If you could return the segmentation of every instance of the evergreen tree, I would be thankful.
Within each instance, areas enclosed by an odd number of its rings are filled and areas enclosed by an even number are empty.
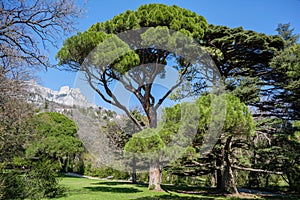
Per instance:
[[[63,172],[67,172],[72,169],[73,160],[81,154],[83,150],[82,142],[78,139],[76,134],[78,129],[76,124],[71,120],[62,114],[53,112],[47,112],[45,113],[41,113],[35,116],[34,123],[35,124],[37,133],[35,138],[27,148],[26,151],[28,159],[37,160],[49,159],[54,163],[58,163],[58,170]]]
[[[110,86],[112,82],[118,82],[122,84],[126,90],[132,93],[140,104],[147,119],[148,128],[157,128],[157,110],[168,96],[172,92],[184,81],[188,81],[192,74],[195,77],[198,72],[194,70],[190,62],[183,56],[190,53],[199,53],[191,43],[193,38],[198,40],[202,38],[207,28],[207,23],[205,19],[195,13],[177,6],[168,6],[160,4],[151,4],[141,6],[135,11],[127,11],[105,22],[95,24],[83,33],[80,33],[67,39],[57,55],[60,65],[64,66],[66,70],[83,70],[91,87],[96,91],[103,100],[123,110],[136,125],[139,130],[145,129],[140,123],[120,101],[113,92]],[[161,97],[156,97],[154,93],[153,81],[158,78],[164,78],[166,70],[165,66],[171,58],[173,67],[178,73],[180,80]],[[156,180],[149,185],[149,189],[154,184],[156,190],[161,190],[160,186],[159,179],[151,176],[160,177],[160,171],[155,160],[150,168],[156,172],[150,174],[150,180]],[[124,42],[116,37],[117,33],[122,39],[122,32],[135,29],[139,34],[134,38],[129,39],[129,44],[124,44]],[[98,53],[88,56],[88,54],[97,47]],[[142,27],[151,27],[153,28],[136,30]],[[159,48],[163,46],[175,51]],[[179,42],[181,48],[176,48]],[[123,39],[128,40],[126,34]],[[91,70],[90,66],[97,67]],[[178,32],[173,33],[170,29]],[[128,77],[123,76],[127,73]],[[182,37],[184,33],[186,38]],[[134,68],[138,66],[142,67]]]
[[[278,51],[282,50],[284,46],[284,41],[278,36],[270,36],[250,30],[245,30],[241,27],[235,28],[231,28],[223,26],[218,26],[210,25],[201,43],[209,53],[219,70],[221,75],[224,79],[227,90],[231,91],[244,102],[248,105],[251,105],[257,107],[262,108],[260,98],[267,95],[269,85],[272,86],[273,82],[269,78],[273,73],[269,63]]]
[[[294,28],[290,28],[290,23],[286,23],[284,24],[280,23],[276,29],[276,30],[281,37],[285,40],[286,44],[287,48],[288,47],[297,43],[297,41],[299,38],[299,34],[294,34],[293,31],[294,33]]]
[[[279,24],[277,30],[279,34],[284,40],[284,49],[277,53],[270,63],[271,71],[272,72],[268,78],[270,83],[268,87],[263,90],[268,91],[262,99],[261,108],[257,113],[259,124],[256,136],[254,137],[252,149],[254,154],[252,161],[253,167],[275,172],[282,175],[292,190],[295,190],[295,181],[293,181],[298,175],[297,168],[299,157],[298,147],[296,141],[289,139],[294,137],[294,131],[292,127],[293,122],[299,120],[299,76],[297,75],[299,72],[299,44],[295,44],[299,35],[293,34],[293,29],[290,29],[290,24]],[[249,178],[249,184],[252,186],[263,186],[259,178],[261,175],[255,172],[251,172]],[[269,175],[266,175],[266,179],[264,187],[268,186]]]
[[[216,174],[217,185],[217,189],[222,192],[233,193],[238,193],[232,170],[241,162],[238,158],[238,150],[243,142],[248,140],[249,137],[254,134],[255,125],[251,113],[245,104],[241,102],[238,98],[230,94],[218,97],[212,94],[208,94],[199,98],[195,103],[199,108],[201,114],[199,122],[198,132],[193,142],[193,150],[189,149],[186,157],[182,158],[180,163],[190,167],[182,167],[174,166],[172,171],[178,174],[194,175],[209,174]],[[219,100],[226,98],[226,112],[224,124],[221,130],[220,136],[210,135],[208,127],[215,123],[212,119],[212,113],[213,107],[212,101]],[[205,153],[200,151],[205,144],[203,138],[208,136],[211,137],[218,137],[217,142],[211,153],[210,151]],[[178,110],[174,106],[168,116],[172,119],[180,117],[180,112],[178,115]],[[219,114],[221,118],[224,115]]]

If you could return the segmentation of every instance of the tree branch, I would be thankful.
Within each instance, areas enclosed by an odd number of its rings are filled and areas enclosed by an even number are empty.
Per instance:
[[[261,169],[256,169],[247,167],[243,167],[235,165],[234,165],[231,167],[237,169],[242,170],[256,172],[264,173],[273,174],[279,175],[283,175],[283,172],[270,171]]]

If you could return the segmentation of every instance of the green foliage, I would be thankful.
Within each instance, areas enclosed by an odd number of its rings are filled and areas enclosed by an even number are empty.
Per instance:
[[[188,154],[190,155],[194,154],[193,150],[188,147],[192,142],[193,132],[195,133],[197,130],[197,116],[193,116],[199,114],[194,112],[195,108],[193,104],[189,103],[184,103],[182,104],[178,104],[173,107],[164,108],[161,121],[156,128],[147,128],[133,135],[126,144],[124,150],[128,155],[135,154],[135,156],[144,156],[148,158],[158,157],[156,156],[164,157],[168,159],[173,159],[175,151],[178,155]]]
[[[129,178],[130,177],[128,172],[123,172],[110,167],[102,166],[103,167],[99,167],[91,168],[89,172],[85,174],[93,177],[106,178],[112,176],[114,180],[128,180]]]
[[[50,198],[62,196],[65,191],[65,189],[59,185],[58,173],[57,166],[53,164],[51,160],[47,159],[42,159],[31,163],[31,167],[35,170],[31,170],[26,173],[26,183],[27,187],[29,187],[30,194],[29,195],[31,198],[36,199],[46,197],[50,197]]]
[[[275,57],[273,59],[271,63],[270,63],[273,69],[273,73],[277,75],[273,78],[277,83],[273,89],[274,95],[272,100],[276,105],[276,111],[281,113],[281,116],[286,116],[292,119],[299,119],[300,117],[299,97],[300,93],[299,89],[300,79],[300,74],[299,76],[300,68],[300,44],[296,44],[286,48]],[[288,104],[288,108],[290,109],[286,109]]]
[[[218,96],[211,94],[206,94],[197,99],[195,103],[198,109],[194,109],[194,113],[197,110],[200,114],[198,125],[198,131],[194,139],[191,147],[187,148],[182,158],[170,166],[170,172],[181,175],[188,175],[192,176],[199,175],[213,174],[216,169],[224,168],[228,163],[224,161],[227,154],[228,159],[237,164],[241,162],[238,158],[239,153],[243,147],[242,144],[253,136],[255,128],[255,124],[252,115],[247,106],[236,97],[231,94],[226,94]],[[175,118],[180,119],[178,106],[173,108],[173,112],[170,112],[170,119]],[[225,148],[228,141],[231,143],[232,149]],[[217,159],[221,159],[221,166],[216,165]],[[213,149],[209,152],[203,153],[203,149],[206,151]],[[189,112],[191,117],[193,112]],[[200,152],[202,157],[199,156]]]
[[[47,112],[36,115],[34,122],[36,126],[37,134],[35,139],[26,150],[26,156],[31,159],[41,159],[46,158],[50,159],[54,162],[59,163],[61,170],[66,171],[68,170],[67,167],[68,162],[77,155],[79,155],[83,150],[82,143],[77,137],[76,139],[76,134],[78,129],[76,124],[71,120],[65,116],[58,113]]]
[[[229,91],[233,91],[235,95],[240,98],[242,102],[249,104],[257,104],[260,99],[260,94],[263,94],[262,86],[272,84],[271,80],[272,72],[269,65],[270,60],[275,56],[278,51],[282,50],[284,46],[284,42],[282,38],[278,36],[268,36],[264,34],[255,32],[251,30],[245,30],[241,27],[233,28],[222,26],[209,25],[208,31],[206,32],[201,44],[205,47],[214,61],[222,76],[225,79],[226,87]]]
[[[26,197],[27,197],[25,188],[26,186],[25,179],[24,177],[19,174],[21,173],[10,171],[12,172],[1,172],[0,177],[1,175],[1,182],[2,186],[0,194],[0,199],[14,199],[16,198],[23,199]]]
[[[22,134],[24,142],[18,152],[14,154],[10,161],[6,163],[6,170],[1,171],[0,177],[3,184],[3,193],[2,195],[4,199],[22,199],[27,198],[38,199],[46,197],[56,197],[61,195],[64,193],[65,189],[59,186],[58,172],[63,168],[67,168],[66,164],[83,150],[81,141],[76,138],[77,126],[73,121],[61,114],[55,113],[41,113],[27,119],[25,126],[31,134],[26,140]]]
[[[126,12],[114,17],[114,18],[105,22],[101,23],[94,24],[88,31],[101,31],[114,34],[129,30],[135,29],[141,27],[150,27],[165,26],[173,30],[178,31],[182,31],[191,35],[195,38],[201,38],[207,28],[207,23],[205,19],[195,13],[177,6],[169,6],[161,4],[150,4],[146,5],[143,5],[135,11],[126,11]]]
[[[221,127],[222,126],[222,119],[218,119],[221,117],[225,117],[223,126],[221,130],[223,132],[220,134],[227,136],[247,136],[253,135],[255,126],[251,113],[246,105],[240,101],[240,99],[230,94],[220,95],[222,96],[216,96],[212,94],[201,96],[196,102],[199,108],[199,111],[201,114],[199,122],[199,134],[204,132],[205,134],[208,130],[208,127],[215,121],[213,120],[219,121]],[[225,106],[224,110],[217,108],[220,112],[225,112],[226,114],[219,113],[219,116],[214,115],[212,116],[214,108],[213,106]],[[226,100],[226,102],[222,102],[222,98]],[[217,101],[217,103],[212,103],[213,101]],[[217,123],[212,125],[218,125]]]
[[[277,28],[276,30],[281,37],[285,40],[287,48],[288,47],[292,45],[296,44],[297,40],[298,40],[300,35],[298,34],[293,34],[294,28],[291,29],[290,27],[290,23],[284,23],[286,24],[279,23]]]
[[[134,134],[126,144],[124,148],[126,152],[141,154],[146,153],[153,153],[153,154],[157,153],[164,147],[164,143],[157,131],[158,130],[154,129],[147,128],[138,133]]]
[[[87,56],[93,50],[98,46],[98,52],[101,52],[100,48],[105,48],[113,46],[115,47],[109,50],[105,49],[105,55],[97,54],[96,56],[101,58],[99,61],[103,63],[110,63],[114,61],[113,68],[120,73],[123,74],[131,68],[135,66],[139,65],[141,56],[135,52],[130,50],[127,45],[119,39],[117,39],[114,35],[127,30],[130,30],[142,27],[166,27],[173,30],[182,32],[187,35],[198,39],[202,38],[207,27],[207,23],[205,19],[195,13],[177,6],[168,6],[160,4],[150,4],[148,5],[143,5],[135,11],[127,11],[105,22],[97,23],[92,26],[86,31],[71,37],[64,42],[64,45],[57,54],[56,57],[59,61],[59,65],[68,65],[69,68],[77,70]],[[121,52],[129,52],[124,55]],[[96,63],[100,66],[101,66],[101,63]],[[105,45],[106,43],[110,45]],[[119,58],[115,61],[113,60]]]
[[[15,169],[8,169],[0,173],[1,179],[3,185],[1,189],[1,199],[22,199],[26,198],[35,199],[40,199],[44,197],[48,197],[52,198],[54,197],[58,197],[64,194],[65,189],[59,185],[57,166],[50,160],[44,159],[38,160],[33,162],[23,159],[22,165]],[[24,168],[21,170],[17,169],[19,168]],[[15,163],[16,165],[19,163]]]
[[[71,120],[64,115],[59,113],[53,112],[44,112],[46,113],[41,113],[37,115],[36,116],[37,131],[39,131],[39,133],[44,134],[48,136],[57,136],[64,135],[68,136],[75,137],[77,132],[78,128],[74,121]]]

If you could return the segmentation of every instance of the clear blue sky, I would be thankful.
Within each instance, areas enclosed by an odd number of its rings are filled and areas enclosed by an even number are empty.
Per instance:
[[[155,0],[110,0],[106,1],[92,0],[88,0],[86,7],[86,12],[78,22],[78,31],[84,31],[92,25],[97,22],[105,21],[127,10],[136,10],[141,4],[156,3],[160,3],[170,5],[177,5],[195,12],[205,17],[210,24],[223,25],[230,27],[236,27],[241,26],[245,29],[250,29],[259,32],[269,34],[276,34],[275,30],[279,22],[280,23],[286,23],[290,22],[291,26],[295,28],[295,33],[300,33],[300,0]],[[61,86],[68,85],[73,88],[76,73],[64,72],[50,68],[47,72],[39,72],[37,75],[39,79],[39,84],[57,91]],[[50,54],[49,54],[52,64],[55,64],[55,55],[58,49],[50,49]],[[79,0],[77,4],[82,4],[83,0]],[[64,38],[63,37],[61,43],[62,43]]]

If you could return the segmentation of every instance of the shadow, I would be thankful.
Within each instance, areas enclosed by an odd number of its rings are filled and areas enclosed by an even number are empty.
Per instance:
[[[146,197],[141,197],[134,199],[137,200],[213,200],[216,198],[210,197],[192,197],[184,196],[168,195],[155,195],[157,196],[148,197],[150,196]]]
[[[298,200],[300,199],[299,196],[292,196],[288,195],[286,196],[279,196],[281,197],[277,196],[265,196],[261,197],[261,199],[266,200],[283,200],[287,199],[292,200]]]
[[[138,187],[148,187],[148,185],[144,183],[135,183],[124,181],[104,181],[106,182],[102,182],[92,183],[92,185],[105,185],[109,186],[126,185],[132,185]]]
[[[162,189],[167,192],[172,192],[188,194],[193,194],[210,195],[219,195],[218,190],[217,192],[216,188],[206,187],[196,186],[178,185],[162,185]]]
[[[83,188],[94,192],[103,192],[120,193],[133,193],[144,192],[141,190],[139,190],[135,188],[118,187],[111,187],[101,186],[98,186],[94,187],[85,187]]]
[[[275,195],[268,192],[256,191],[248,191],[244,189],[244,190],[239,189],[240,194],[236,196],[232,196],[224,193],[219,192],[216,188],[210,187],[193,186],[179,185],[162,185],[162,189],[166,192],[171,194],[170,192],[180,193],[182,194],[201,195],[201,197],[184,197],[187,199],[216,199],[223,198],[233,200],[237,200],[253,198],[258,198],[254,196],[258,196],[263,200],[283,200],[287,199],[296,200],[300,199],[299,196],[287,195]],[[180,200],[183,198],[179,197],[175,197],[174,199],[178,199]],[[157,197],[157,199],[169,199],[167,198],[161,198]],[[147,198],[144,199],[147,200]]]

